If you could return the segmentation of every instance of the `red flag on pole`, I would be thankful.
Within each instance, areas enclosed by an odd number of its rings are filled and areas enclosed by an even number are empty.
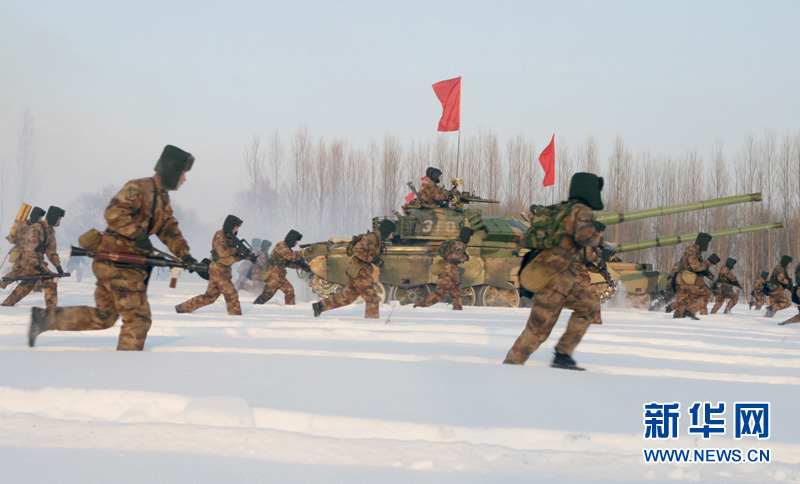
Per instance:
[[[438,126],[438,131],[459,131],[460,127],[460,105],[461,83],[461,76],[453,79],[437,82],[432,86],[443,107],[443,113]]]
[[[554,134],[550,143],[539,156],[539,161],[545,172],[543,186],[550,186],[554,185],[555,169]]]
[[[405,197],[405,203],[408,204],[415,199],[415,194],[412,192]]]

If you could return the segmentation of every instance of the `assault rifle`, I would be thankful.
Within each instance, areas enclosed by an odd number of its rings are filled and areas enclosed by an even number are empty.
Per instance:
[[[247,241],[243,239],[239,239],[233,236],[236,244],[236,256],[242,259],[249,260],[252,262],[256,261],[257,257],[252,251],[252,247]]]
[[[207,280],[209,266],[205,259],[201,262],[188,263],[169,257],[105,251],[92,251],[78,247],[72,246],[70,256],[84,256],[93,258],[97,260],[103,260],[132,266],[155,267],[168,267],[196,272],[202,277]]]
[[[69,277],[72,273],[66,272],[61,274],[54,273],[42,274],[37,274],[16,276],[2,277],[2,282],[7,284],[13,282],[37,281],[65,277]]]

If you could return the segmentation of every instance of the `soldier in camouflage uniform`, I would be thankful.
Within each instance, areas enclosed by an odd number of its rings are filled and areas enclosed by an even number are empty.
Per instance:
[[[800,323],[800,263],[795,267],[794,276],[794,281],[795,283],[790,292],[791,294],[791,301],[797,304],[798,313],[792,317],[778,324],[780,325],[784,325],[796,323]]]
[[[443,242],[443,245],[447,244],[446,254],[444,254],[441,262],[442,266],[442,270],[438,275],[438,279],[436,289],[424,301],[414,304],[414,307],[428,307],[442,300],[449,294],[451,297],[452,305],[454,310],[463,310],[462,301],[462,290],[458,265],[463,262],[467,261],[469,257],[466,253],[466,247],[474,231],[468,227],[462,227],[458,238]]]
[[[694,244],[686,248],[682,257],[678,274],[676,279],[677,293],[677,302],[673,318],[689,317],[698,321],[696,314],[700,311],[705,303],[705,297],[709,291],[704,282],[703,275],[708,271],[708,265],[701,255],[707,249],[712,237],[706,233],[699,233]]]
[[[353,254],[346,272],[348,277],[348,283],[344,290],[320,301],[313,303],[314,316],[318,317],[322,312],[351,304],[361,295],[366,304],[365,318],[379,319],[379,307],[380,299],[374,286],[373,271],[373,264],[379,267],[384,263],[381,257],[384,246],[384,241],[391,236],[395,229],[395,223],[385,219],[380,222],[378,230],[363,235],[353,248]]]
[[[792,284],[787,271],[792,261],[792,257],[784,254],[779,264],[773,270],[766,286],[769,297],[769,305],[766,312],[765,317],[773,317],[777,311],[790,307],[791,303],[790,297],[786,295],[785,289],[791,289]]]
[[[179,258],[188,264],[196,263],[173,215],[167,191],[177,190],[185,180],[185,173],[193,166],[194,156],[180,149],[168,144],[157,162],[154,177],[131,180],[113,197],[104,214],[108,226],[100,239],[97,250],[148,255],[154,250],[148,236],[154,234]],[[103,260],[95,260],[92,269],[97,279],[94,297],[97,307],[83,306],[63,307],[48,309],[33,308],[29,336],[29,345],[33,346],[36,338],[41,332],[49,330],[72,331],[97,330],[111,328],[120,316],[123,322],[116,350],[142,350],[152,321],[146,293],[150,272],[150,267],[121,264]]]
[[[263,274],[269,260],[269,250],[273,244],[269,240],[253,239],[253,248],[257,251],[256,259],[254,263],[248,266],[242,265],[239,270],[239,278],[234,286],[239,290],[244,289],[244,290],[258,293],[262,293],[264,281]],[[246,283],[249,279],[250,283]]]
[[[439,186],[440,177],[442,174],[441,170],[430,166],[426,171],[426,177],[422,182],[421,186],[418,192],[422,202],[425,206],[433,208],[439,207],[445,202],[449,201],[452,197],[450,193]]]
[[[16,277],[20,275],[22,268],[20,261],[23,250],[23,243],[25,239],[25,235],[27,230],[32,224],[40,222],[45,213],[45,211],[39,207],[35,207],[30,210],[29,218],[21,221],[18,226],[15,233],[6,237],[9,242],[14,244],[8,255],[8,260],[12,265],[11,269],[2,277]],[[4,289],[9,283],[0,281],[0,289]]]
[[[591,288],[589,275],[579,253],[581,249],[604,245],[602,235],[605,225],[593,220],[592,210],[602,210],[601,192],[604,180],[591,173],[576,173],[572,178],[569,190],[569,201],[573,203],[570,213],[563,220],[561,227],[566,230],[566,234],[554,248],[544,250],[530,262],[548,270],[549,274],[555,274],[543,288],[534,295],[532,308],[526,326],[506,356],[504,364],[524,364],[533,352],[548,338],[563,308],[573,309],[572,314],[567,324],[567,329],[555,347],[555,356],[551,366],[565,369],[582,370],[572,358],[572,354],[591,323],[599,321],[600,303],[595,290]]]
[[[769,272],[763,271],[758,279],[754,282],[753,289],[751,293],[752,298],[749,303],[749,308],[752,309],[754,305],[756,310],[760,310],[765,303],[766,297],[764,293],[764,289],[766,282],[769,277]],[[800,268],[800,265],[797,266]]]
[[[712,253],[706,260],[710,269],[703,275],[706,279],[704,283],[707,289],[704,293],[703,302],[700,308],[700,315],[708,315],[708,305],[715,296],[719,294],[719,289],[716,283],[716,276],[713,271],[721,260],[719,256],[715,253]]]
[[[296,252],[292,250],[302,238],[302,234],[294,230],[290,230],[282,241],[277,244],[273,250],[266,268],[262,271],[262,275],[264,282],[263,292],[254,300],[253,304],[264,304],[270,300],[279,289],[284,293],[285,305],[295,305],[295,294],[294,289],[290,282],[286,279],[287,273],[286,267],[302,269],[304,267],[302,253]]]
[[[200,308],[211,304],[216,301],[222,293],[226,303],[228,315],[242,315],[238,294],[232,282],[232,274],[231,265],[243,259],[238,253],[236,235],[243,221],[234,215],[228,215],[223,224],[222,230],[216,232],[212,239],[211,261],[209,265],[209,280],[206,292],[175,306],[176,313],[190,313]]]
[[[64,274],[57,251],[57,246],[54,228],[60,225],[61,219],[65,213],[60,207],[50,206],[44,220],[32,224],[26,229],[19,264],[19,276],[52,274],[44,260],[45,255],[56,268],[59,275]],[[18,285],[3,302],[2,306],[13,306],[31,292],[38,282],[42,285],[46,306],[50,308],[55,307],[58,301],[56,277],[37,281],[20,281]]]
[[[728,258],[724,266],[719,273],[716,281],[719,291],[716,297],[711,313],[716,314],[719,309],[723,304],[726,299],[730,299],[724,311],[724,314],[730,314],[732,308],[738,301],[738,295],[734,287],[741,288],[740,283],[732,271],[735,264],[736,260],[732,258]]]

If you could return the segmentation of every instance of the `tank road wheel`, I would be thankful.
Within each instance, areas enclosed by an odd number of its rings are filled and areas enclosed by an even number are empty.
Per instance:
[[[325,298],[339,291],[343,286],[332,282],[326,281],[315,275],[311,279],[309,284],[314,293],[321,298]]]
[[[507,287],[503,288],[487,285],[483,286],[478,293],[478,297],[479,305],[485,306],[502,307],[519,307],[520,299],[519,291],[509,284]]]
[[[648,293],[642,294],[634,294],[626,292],[624,296],[625,306],[630,308],[643,309],[649,309],[651,301],[651,297]]]
[[[463,288],[462,293],[462,305],[467,306],[475,306],[477,301],[475,287],[466,287],[468,288]]]
[[[400,302],[401,305],[415,304],[415,303],[423,301],[430,293],[430,288],[426,285],[419,285],[421,286],[403,287],[396,287],[394,294],[394,299]]]
[[[606,283],[601,283],[597,284],[591,284],[597,292],[600,300],[600,304],[604,303],[613,297],[617,293],[616,285],[610,285]]]

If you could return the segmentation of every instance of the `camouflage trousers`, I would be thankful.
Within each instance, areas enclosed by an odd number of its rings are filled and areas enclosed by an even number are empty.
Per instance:
[[[438,276],[438,281],[435,290],[424,301],[416,303],[415,307],[428,307],[443,300],[447,295],[451,296],[452,305],[454,310],[462,310],[462,296],[463,292],[460,281],[458,266],[454,264],[445,264],[443,271]]]
[[[13,306],[24,298],[31,292],[39,289],[44,290],[44,296],[46,307],[55,307],[58,301],[57,286],[57,279],[45,279],[47,280],[27,281],[20,281],[17,285],[3,302],[1,306]],[[5,277],[15,277],[27,275],[34,275],[51,272],[46,269],[41,269],[18,262],[13,265],[11,269]]]
[[[92,268],[97,279],[94,297],[97,307],[79,306],[50,308],[47,312],[46,323],[46,330],[73,331],[98,330],[111,328],[120,316],[122,321],[117,350],[139,351],[143,350],[146,337],[152,323],[150,307],[147,298],[145,280],[149,272],[142,268],[130,267],[119,267],[108,261],[94,261]]]
[[[684,313],[688,311],[695,315],[700,314],[707,314],[707,303],[711,298],[712,294],[708,287],[703,284],[687,284],[678,282],[677,287],[677,299],[675,305],[675,315],[678,317],[684,317]]]
[[[754,295],[752,301],[752,305],[753,303],[755,310],[760,310],[765,303],[766,302],[766,298],[763,294],[759,292]]]
[[[774,312],[787,308],[791,306],[791,302],[790,298],[783,289],[782,289],[771,292],[769,295],[769,304],[773,309]]]
[[[342,291],[320,301],[323,311],[334,309],[353,303],[360,295],[366,303],[365,318],[370,318],[375,319],[379,318],[379,308],[380,298],[377,293],[374,284],[371,266],[360,270],[355,278],[350,277],[347,285]]]
[[[286,278],[287,272],[285,268],[273,266],[266,268],[263,289],[261,293],[254,302],[254,304],[263,304],[269,301],[275,294],[280,289],[284,294],[285,305],[295,305],[295,294],[293,286]]]
[[[715,297],[715,303],[711,311],[711,314],[716,314],[718,310],[722,307],[726,299],[730,299],[726,307],[726,311],[730,312],[734,306],[738,303],[738,294],[735,292],[733,292],[731,297],[727,297],[721,292]]]
[[[589,278],[585,271],[576,275],[568,270],[558,275],[540,292],[534,295],[531,312],[523,331],[507,354],[505,363],[524,364],[530,356],[549,336],[563,308],[572,309],[573,312],[568,321],[566,330],[555,347],[559,351],[571,356],[591,323],[600,323],[600,302],[597,293],[591,286]]]
[[[190,313],[200,308],[211,304],[217,300],[221,294],[223,295],[227,306],[227,311],[229,315],[241,315],[242,313],[238,295],[231,280],[232,275],[230,267],[216,262],[209,263],[209,282],[205,293],[190,299],[178,305],[180,312]]]

